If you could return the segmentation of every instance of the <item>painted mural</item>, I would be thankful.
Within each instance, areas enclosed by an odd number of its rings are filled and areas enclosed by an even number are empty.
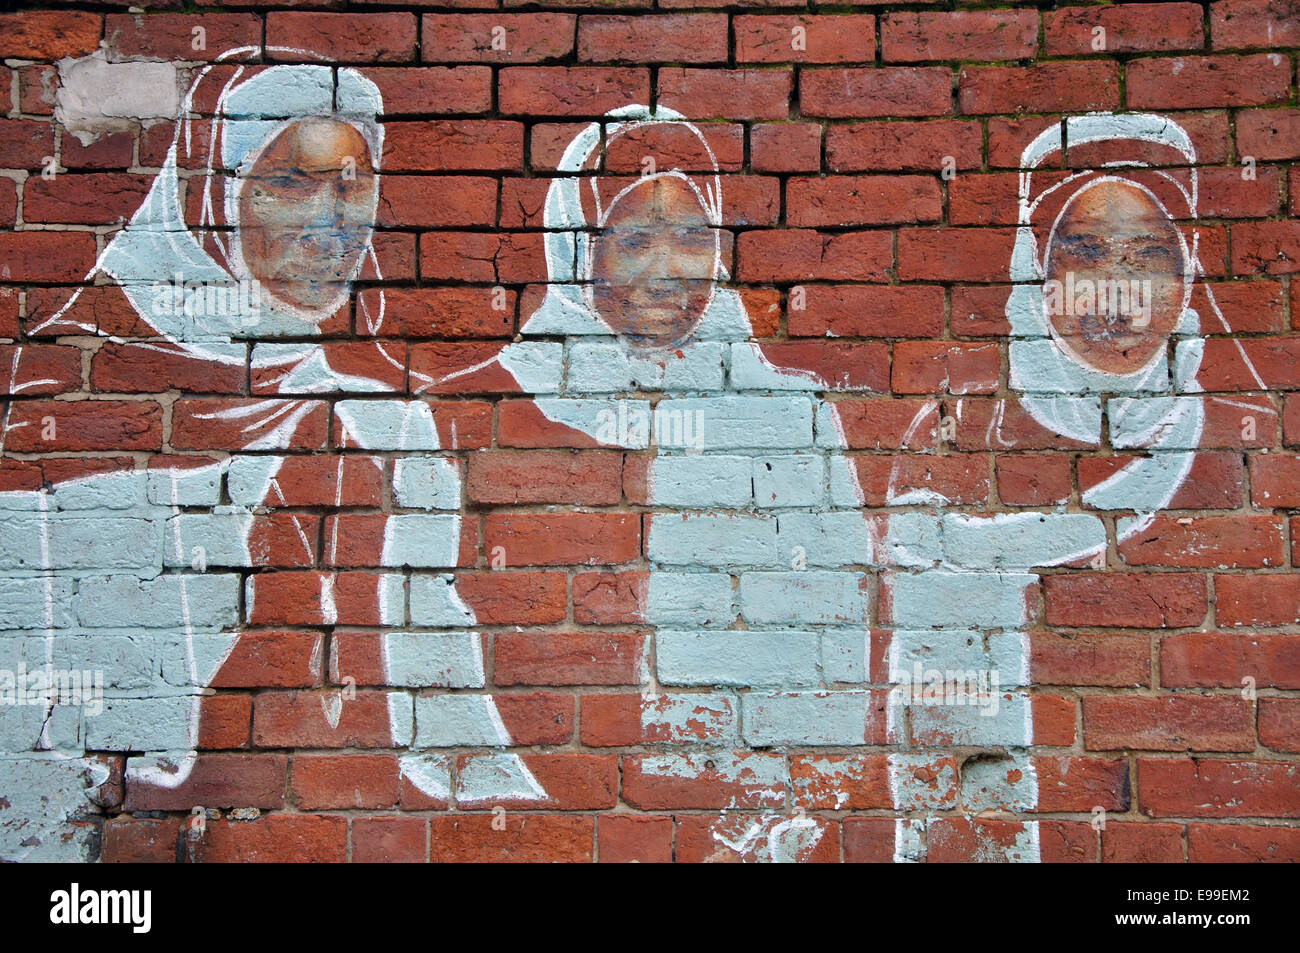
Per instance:
[[[902,437],[890,447],[860,408],[841,412],[841,397],[872,395],[875,413],[896,414],[874,369],[828,362],[822,349],[757,340],[750,301],[722,264],[728,214],[718,162],[703,131],[675,110],[628,104],[578,132],[564,152],[544,202],[546,292],[515,340],[472,362],[416,373],[407,386],[400,340],[376,337],[386,318],[385,294],[357,295],[356,285],[383,279],[373,240],[384,144],[380,90],[358,70],[317,65],[256,67],[237,49],[199,73],[185,100],[166,161],[138,211],[105,247],[86,284],[42,329],[99,335],[91,295],[122,295],[163,354],[189,363],[196,380],[214,366],[249,366],[254,394],[210,421],[232,450],[221,460],[179,457],[0,496],[0,508],[22,514],[22,554],[3,566],[6,665],[103,670],[103,711],[55,703],[4,713],[0,785],[11,803],[0,827],[0,857],[33,860],[87,857],[93,849],[88,803],[109,772],[95,752],[127,752],[127,780],[179,811],[203,805],[203,735],[231,659],[256,650],[260,567],[297,572],[297,595],[334,634],[326,688],[298,693],[299,714],[328,738],[386,738],[402,751],[403,779],[431,800],[479,808],[549,800],[516,741],[531,718],[527,696],[489,692],[479,590],[462,591],[451,571],[470,566],[456,429],[420,398],[450,386],[518,394],[563,435],[556,445],[644,450],[647,580],[639,611],[651,634],[642,663],[640,722],[647,738],[681,743],[646,756],[642,771],[673,783],[708,774],[752,785],[755,793],[709,819],[718,860],[806,861],[819,849],[821,825],[763,794],[780,771],[771,752],[795,751],[807,793],[826,811],[854,809],[858,790],[884,784],[894,820],[896,861],[924,860],[925,827],[934,814],[1021,816],[1039,802],[1029,648],[1040,571],[1107,562],[1103,518],[1061,506],[994,516],[929,488],[924,473],[976,419],[963,396],[908,401]],[[1196,154],[1185,130],[1156,114],[1084,114],[1051,125],[1023,152],[1008,302],[1011,391],[984,427],[1006,449],[1054,436],[1132,456],[1081,493],[1084,509],[1132,512],[1115,523],[1120,541],[1142,530],[1180,491],[1193,464],[1208,412],[1197,381],[1205,333],[1230,333],[1198,258]],[[335,426],[329,486],[307,489],[291,454],[329,397]],[[1018,819],[976,833],[984,859],[1039,860],[1039,824]],[[394,515],[360,516],[353,486],[381,486],[391,453]],[[740,726],[729,749],[689,744],[695,723],[712,720]],[[354,319],[361,339],[342,346],[313,340],[346,331]],[[453,776],[451,748],[484,753]]]

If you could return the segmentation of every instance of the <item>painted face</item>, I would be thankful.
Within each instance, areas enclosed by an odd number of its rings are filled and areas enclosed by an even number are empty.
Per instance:
[[[636,183],[609,211],[604,228],[591,237],[591,305],[614,332],[639,349],[667,348],[685,343],[699,323],[713,291],[718,237],[698,196],[684,178],[675,175],[649,176]]]
[[[1163,345],[1181,317],[1189,274],[1179,235],[1172,221],[1148,192],[1128,182],[1103,181],[1075,195],[1064,207],[1048,241],[1043,305],[1060,342],[1079,360],[1093,368],[1114,373],[1130,373],[1142,369]]]
[[[249,272],[276,298],[292,306],[326,316],[338,305],[370,242],[377,199],[377,179],[367,143],[359,131],[349,123],[327,118],[309,118],[290,123],[268,144],[241,183],[238,199],[240,246]]]

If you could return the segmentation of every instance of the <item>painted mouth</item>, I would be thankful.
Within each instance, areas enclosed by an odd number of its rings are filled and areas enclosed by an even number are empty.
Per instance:
[[[1117,313],[1113,314],[1084,314],[1079,316],[1078,325],[1078,333],[1080,337],[1092,344],[1111,344],[1122,341],[1130,343],[1139,339],[1142,335],[1135,329],[1131,315]]]

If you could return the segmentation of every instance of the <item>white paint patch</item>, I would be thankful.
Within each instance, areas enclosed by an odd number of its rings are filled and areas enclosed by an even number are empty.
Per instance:
[[[104,52],[100,50],[80,59],[66,58],[58,62],[60,85],[56,95],[55,120],[87,146],[104,132],[132,130],[140,119],[171,120],[178,114],[184,85],[184,73],[172,63],[148,62],[110,63]]]

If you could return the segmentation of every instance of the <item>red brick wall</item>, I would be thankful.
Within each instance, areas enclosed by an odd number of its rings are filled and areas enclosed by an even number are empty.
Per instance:
[[[17,707],[1,711],[13,805],[0,810],[0,857],[46,857],[16,836],[44,791],[93,790],[43,833],[75,832],[71,857],[108,860],[873,860],[1228,861],[1300,859],[1300,340],[1294,333],[1300,263],[1300,4],[1284,0],[1038,6],[863,3],[829,14],[790,0],[738,4],[623,2],[450,0],[401,6],[239,3],[237,11],[134,14],[114,3],[0,14],[0,471],[3,596],[0,668],[44,646],[73,666],[108,670],[107,708],[28,741]],[[221,81],[243,82],[263,64],[322,64],[372,81],[383,101],[373,250],[336,309],[307,334],[226,333],[177,345],[122,293],[131,282],[95,265],[159,179],[177,122],[112,110],[84,144],[54,112],[67,62],[106,49],[109,64],[173,63],[180,93],[227,49],[256,51],[215,63],[191,106],[210,118]],[[1196,417],[1190,441],[1130,436],[1116,418],[1130,385],[1071,384],[1054,393],[1104,409],[1095,441],[1062,432],[1031,411],[1013,352],[1027,337],[1009,318],[1023,153],[1053,124],[1097,111],[1163,117],[1187,133],[1194,159],[1148,142],[1064,144],[1034,171],[1041,183],[1137,158],[1198,191],[1194,209],[1172,215],[1184,237],[1196,234],[1195,327],[1159,343],[1170,367],[1187,348],[1200,358],[1185,382],[1135,390]],[[721,273],[705,275],[742,305],[749,333],[716,340],[726,382],[579,385],[581,334],[525,328],[547,291],[546,199],[570,142],[609,111],[635,105],[672,109],[697,127],[717,163]],[[659,399],[738,391],[756,402],[732,422],[711,403],[706,453],[728,474],[802,446],[766,436],[808,411],[809,454],[855,476],[859,502],[778,502],[725,500],[695,462],[673,478],[658,449],[598,437],[546,410],[556,397]],[[1025,734],[974,736],[889,716],[890,652],[908,629],[976,630],[975,642],[1023,646],[1023,679],[1002,668],[1006,706],[1023,705]],[[775,678],[743,674],[776,622],[746,590],[766,527],[838,513],[860,521],[865,550],[821,563],[859,587],[829,621],[795,614],[773,643]],[[1154,515],[1137,496],[1106,505],[1087,495],[1140,457],[1172,462]],[[695,604],[664,570],[720,572],[733,594],[729,617],[672,621]],[[906,513],[946,534],[933,566],[885,554]],[[335,377],[290,387],[269,341],[314,348]],[[1075,559],[1019,559],[1084,525],[1102,541]],[[89,773],[79,780],[34,769],[38,752],[71,748]],[[87,557],[135,534],[160,546],[157,561]],[[1013,535],[1001,556],[996,529],[1044,513],[1049,539]],[[690,363],[677,343],[644,356],[650,377]],[[1024,617],[975,621],[1012,584]],[[513,343],[556,385],[539,390],[502,349]],[[702,537],[665,535],[710,513],[734,521]],[[704,180],[711,170],[668,142],[657,155]],[[781,385],[738,376],[749,354],[780,370]],[[857,669],[831,670],[831,648],[856,633]],[[908,616],[909,585],[955,622]],[[432,426],[423,441],[394,434],[401,414]],[[793,627],[813,643],[812,673],[800,673]],[[796,579],[777,606],[822,598]],[[987,531],[969,553],[956,534],[970,522]],[[484,699],[505,734],[481,738]],[[168,585],[191,578],[182,619]],[[161,757],[171,782],[140,773]],[[464,619],[447,616],[451,579]]]

